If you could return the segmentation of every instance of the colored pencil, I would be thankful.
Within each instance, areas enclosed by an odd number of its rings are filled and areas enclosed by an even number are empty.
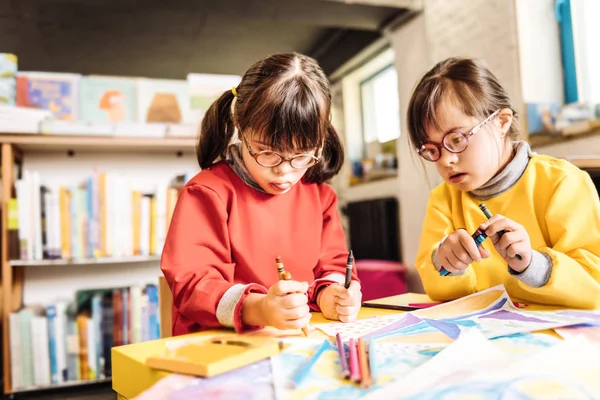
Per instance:
[[[359,338],[357,347],[361,376],[361,387],[365,388],[369,388],[371,385],[371,378],[369,370],[369,364],[364,341],[362,338]]]
[[[370,377],[373,385],[376,384],[376,366],[377,368],[376,359],[376,338],[372,338],[369,340],[368,349],[369,367],[370,373]]]
[[[349,379],[350,377],[350,372],[346,355],[345,349],[340,333],[336,333],[336,339],[340,361],[340,363],[342,370],[342,374],[344,379]]]
[[[349,341],[349,359],[351,378],[352,382],[358,383],[361,381],[361,377],[359,364],[357,347],[355,339],[351,338]]]
[[[309,373],[312,368],[316,363],[325,350],[329,348],[329,340],[324,340],[322,344],[313,354],[296,375],[294,376],[293,381],[294,386],[297,387],[299,386]]]

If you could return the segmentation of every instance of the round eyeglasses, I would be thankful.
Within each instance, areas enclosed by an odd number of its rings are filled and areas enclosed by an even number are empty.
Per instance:
[[[476,125],[472,130],[467,133],[455,132],[448,132],[442,139],[442,144],[429,141],[423,144],[417,151],[419,155],[428,161],[435,162],[440,160],[442,148],[444,148],[452,153],[461,153],[467,149],[470,137],[479,131],[484,125],[495,117],[501,110],[497,110],[485,119]]]
[[[319,162],[319,158],[307,153],[299,154],[293,156],[289,158],[287,158],[276,152],[269,150],[265,150],[258,152],[254,152],[243,135],[240,135],[249,153],[259,165],[269,168],[277,167],[284,162],[289,162],[293,169],[305,169],[313,166]]]

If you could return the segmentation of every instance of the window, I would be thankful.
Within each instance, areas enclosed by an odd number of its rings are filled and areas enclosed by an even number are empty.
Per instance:
[[[363,135],[365,143],[371,143],[376,142],[383,143],[397,139],[400,135],[400,122],[397,83],[397,75],[394,67],[391,65],[377,73],[360,84],[361,100],[361,106],[363,121]]]
[[[600,0],[556,0],[556,9],[561,28],[561,42],[565,84],[565,97],[566,103],[584,102],[593,105],[600,105],[600,100],[600,51],[598,51],[598,38],[600,38],[600,25],[598,21],[600,14]]]
[[[366,182],[397,177],[397,154],[396,145],[400,132],[399,97],[396,71],[394,67],[395,56],[391,48],[387,48],[369,58],[366,62],[349,73],[341,79],[342,89],[345,141],[345,148],[347,152],[347,158],[352,166],[351,185]]]

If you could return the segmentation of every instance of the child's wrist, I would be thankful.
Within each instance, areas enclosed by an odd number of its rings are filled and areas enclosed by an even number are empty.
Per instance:
[[[261,326],[268,325],[267,319],[264,310],[265,306],[264,306],[266,295],[257,293],[250,293],[244,300],[242,307],[242,321],[244,325],[251,326]]]

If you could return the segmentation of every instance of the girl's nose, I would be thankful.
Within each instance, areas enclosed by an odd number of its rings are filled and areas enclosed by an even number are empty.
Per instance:
[[[290,161],[283,161],[282,163],[275,167],[273,167],[273,171],[278,175],[284,175],[289,173],[293,171],[293,167],[291,165]]]
[[[456,163],[458,159],[458,155],[457,153],[453,153],[444,148],[442,148],[440,158],[437,162],[444,166],[448,166]]]

